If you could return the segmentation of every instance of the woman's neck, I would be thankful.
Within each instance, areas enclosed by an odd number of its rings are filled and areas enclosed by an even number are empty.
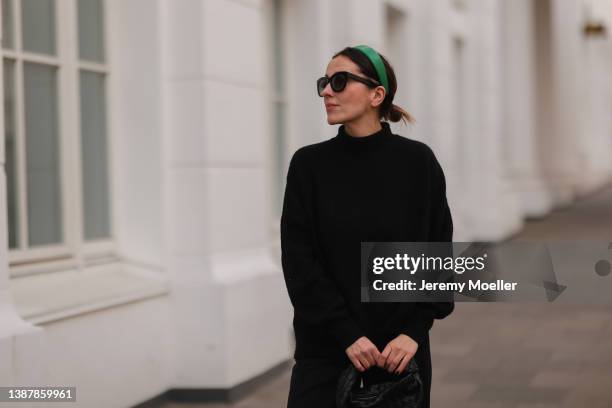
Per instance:
[[[381,131],[381,125],[379,119],[375,118],[373,119],[370,117],[361,117],[361,118],[345,123],[345,131],[350,135],[356,137],[367,136],[375,133]]]

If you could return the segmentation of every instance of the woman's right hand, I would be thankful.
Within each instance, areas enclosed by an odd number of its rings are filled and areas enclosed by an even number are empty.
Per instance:
[[[362,372],[377,364],[377,362],[381,357],[379,350],[366,336],[362,336],[346,349],[346,353],[356,369]]]

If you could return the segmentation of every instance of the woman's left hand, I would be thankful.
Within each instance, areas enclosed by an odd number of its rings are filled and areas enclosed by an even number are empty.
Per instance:
[[[401,334],[388,343],[380,355],[377,365],[391,373],[399,374],[403,372],[411,358],[412,359],[418,348],[418,343],[408,336],[404,334]]]

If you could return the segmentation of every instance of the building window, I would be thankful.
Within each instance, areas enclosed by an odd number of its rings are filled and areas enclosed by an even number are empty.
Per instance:
[[[107,130],[107,80],[109,73],[105,50],[104,0],[2,0],[3,42],[4,136],[6,163],[10,264],[16,266],[61,258],[85,263],[90,259],[114,253],[112,225],[109,140]]]
[[[280,215],[282,211],[282,206],[287,163],[286,153],[287,149],[286,142],[287,122],[286,124],[287,112],[287,102],[285,82],[284,48],[283,21],[283,0],[274,0],[272,3],[272,29],[271,33],[272,51],[272,81],[273,87],[272,102],[273,122],[274,126],[273,131],[274,138],[273,145],[275,147],[274,156],[274,173],[276,177],[274,181],[276,199],[274,200],[275,210],[275,214]]]

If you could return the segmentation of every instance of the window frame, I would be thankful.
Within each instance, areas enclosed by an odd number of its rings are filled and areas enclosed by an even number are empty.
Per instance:
[[[271,152],[273,162],[272,167],[273,204],[272,208],[273,228],[277,227],[281,217],[285,184],[286,169],[288,165],[288,137],[289,125],[288,121],[289,111],[289,102],[287,84],[287,47],[286,43],[287,5],[285,0],[274,0],[269,3],[268,17],[269,21],[269,29],[267,33],[268,45],[270,50],[269,73],[269,97],[270,107],[272,143],[273,148]],[[284,134],[279,135],[278,121],[281,115]]]
[[[8,249],[10,276],[53,271],[58,269],[75,268],[80,269],[89,265],[117,260],[116,235],[117,231],[114,200],[113,154],[113,139],[111,133],[109,103],[111,99],[109,83],[111,79],[109,55],[108,2],[102,0],[104,62],[82,61],[79,54],[78,0],[54,0],[55,16],[56,56],[51,56],[23,51],[21,0],[12,0],[13,49],[2,48],[2,61],[9,59],[14,61],[16,169],[16,187],[18,198],[18,247]],[[25,159],[25,136],[24,65],[27,62],[56,67],[58,140],[59,162],[59,186],[61,194],[62,231],[63,243],[32,247],[28,248],[27,220],[27,193]],[[110,238],[92,241],[84,241],[84,213],[82,189],[80,76],[82,71],[104,74],[105,115],[106,129],[108,195]],[[4,125],[1,134],[4,145]]]

